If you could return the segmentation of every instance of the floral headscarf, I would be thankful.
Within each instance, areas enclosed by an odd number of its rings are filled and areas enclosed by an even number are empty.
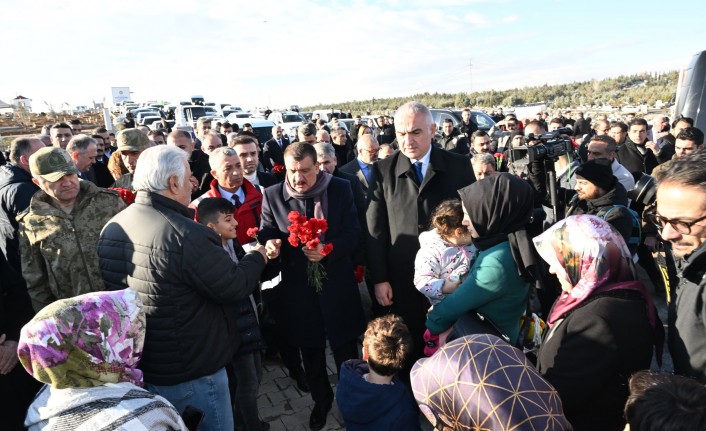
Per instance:
[[[626,289],[640,291],[648,302],[651,298],[641,283],[635,281],[634,268],[631,255],[621,235],[607,221],[592,215],[575,215],[558,222],[533,240],[539,254],[555,271],[558,278],[573,287],[569,292],[564,291],[556,302],[547,322],[551,325],[579,305],[592,294],[609,290]]]
[[[28,323],[22,328],[18,350],[20,360],[25,369],[37,380],[58,389],[97,386],[107,383],[130,382],[142,387],[142,371],[136,368],[141,357],[145,334],[145,314],[138,296],[134,291],[128,289],[117,291],[91,293],[57,301],[44,308]]]

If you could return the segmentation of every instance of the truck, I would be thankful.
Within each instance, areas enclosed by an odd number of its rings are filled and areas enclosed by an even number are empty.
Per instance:
[[[692,118],[694,121],[694,126],[702,130],[706,130],[706,99],[704,92],[706,89],[706,49],[694,55],[688,65],[680,71],[676,94],[676,102],[674,106],[674,117],[680,116]]]

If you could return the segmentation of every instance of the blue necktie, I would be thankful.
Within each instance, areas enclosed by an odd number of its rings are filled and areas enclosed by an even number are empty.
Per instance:
[[[421,161],[418,161],[413,164],[416,173],[417,181],[418,184],[421,185],[423,178],[422,169],[422,165],[423,165]]]
[[[235,194],[233,194],[232,197],[233,202],[236,209],[240,208],[240,207],[242,204],[239,197]]]

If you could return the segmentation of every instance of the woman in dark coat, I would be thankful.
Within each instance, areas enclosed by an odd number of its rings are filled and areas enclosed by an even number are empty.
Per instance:
[[[549,264],[550,272],[556,275],[564,291],[554,304],[547,320],[549,329],[538,355],[538,371],[559,391],[566,416],[577,431],[588,430],[616,431],[624,429],[623,408],[628,397],[628,380],[634,372],[650,367],[654,345],[660,341],[661,327],[651,297],[642,284],[636,280],[631,256],[621,235],[604,220],[590,215],[577,215],[562,220],[534,239],[539,254]]]

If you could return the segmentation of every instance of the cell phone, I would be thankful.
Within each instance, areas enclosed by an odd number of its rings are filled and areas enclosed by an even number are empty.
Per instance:
[[[205,414],[202,410],[188,404],[185,409],[181,416],[186,426],[189,431],[198,431],[200,428],[204,418]]]

